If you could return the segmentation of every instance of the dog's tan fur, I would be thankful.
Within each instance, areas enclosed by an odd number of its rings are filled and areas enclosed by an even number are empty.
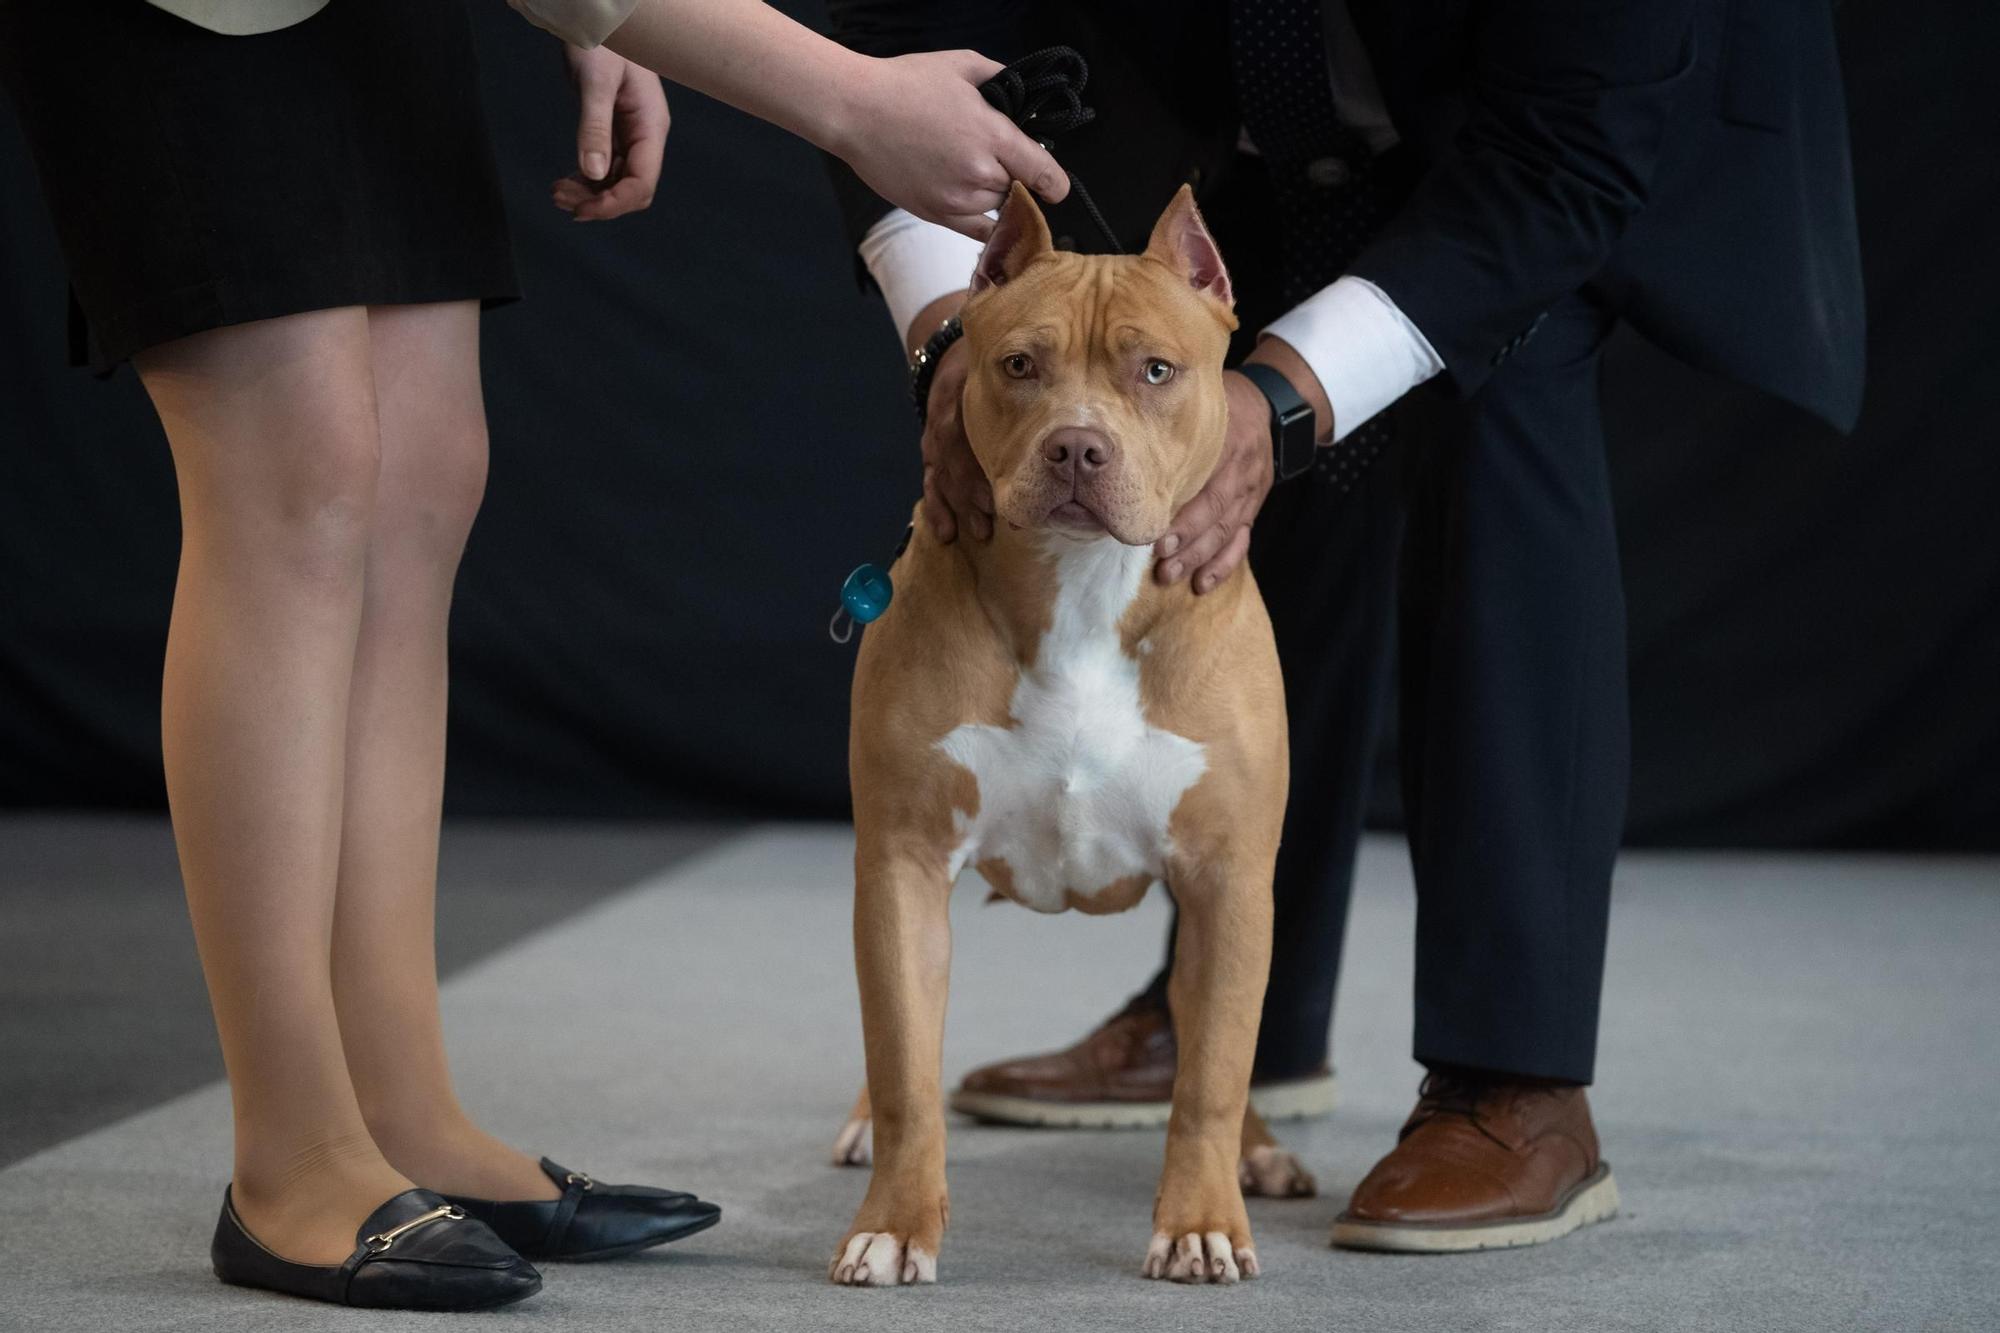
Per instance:
[[[830,1270],[837,1281],[872,1285],[929,1279],[948,1218],[940,1063],[950,946],[946,902],[964,827],[981,810],[978,778],[940,749],[940,740],[969,722],[1009,728],[1011,698],[1049,630],[1056,600],[1045,531],[1060,485],[1040,456],[1051,431],[1081,419],[1116,445],[1116,459],[1086,497],[1111,537],[1133,546],[1152,543],[1215,467],[1227,418],[1220,374],[1233,319],[1226,280],[1186,189],[1166,209],[1143,256],[1089,257],[1055,252],[1038,208],[1016,185],[963,315],[972,364],[963,401],[967,433],[993,487],[1000,521],[992,541],[939,545],[922,523],[895,569],[896,605],[864,635],[853,687],[850,762],[857,834],[854,930],[869,1081],[853,1121],[873,1134],[873,1179]],[[1145,724],[1199,745],[1206,764],[1172,809],[1162,870],[1181,913],[1175,969],[1169,986],[1180,1059],[1145,1271],[1151,1276],[1227,1282],[1257,1272],[1243,1189],[1253,1148],[1267,1161],[1276,1148],[1246,1100],[1271,943],[1271,878],[1287,787],[1284,702],[1269,620],[1247,567],[1209,595],[1145,580],[1116,626],[1124,654],[1136,663]],[[1088,912],[1122,911],[1140,900],[1155,874],[1135,864],[1103,883],[1064,884],[1062,905]],[[1132,367],[1150,356],[1175,362],[1180,383],[1158,391],[1133,387]],[[1024,868],[990,856],[973,864],[998,895],[1012,897]],[[1025,389],[1002,364],[1013,348],[1026,346],[1051,372]],[[865,1158],[867,1147],[851,1124],[844,1151]]]

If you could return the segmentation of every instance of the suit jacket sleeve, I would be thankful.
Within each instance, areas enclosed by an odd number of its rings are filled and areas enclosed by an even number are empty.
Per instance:
[[[925,51],[971,49],[1006,64],[1026,54],[1023,0],[827,0],[829,34],[840,43],[866,55],[889,57]],[[863,183],[843,161],[828,154],[825,160],[832,178],[851,251],[891,206]],[[857,261],[857,272],[865,284],[869,280]]]
[[[1692,60],[1693,0],[1495,0],[1471,6],[1470,81],[1462,124],[1433,157],[1411,198],[1348,270],[1378,285],[1429,339],[1461,393],[1469,395],[1525,339],[1548,304],[1584,285],[1608,258],[1625,228],[1644,206],[1666,123]]]

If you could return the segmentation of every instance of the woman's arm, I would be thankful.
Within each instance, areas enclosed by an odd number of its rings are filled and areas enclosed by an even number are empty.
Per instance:
[[[1003,203],[1010,180],[1021,179],[1051,203],[1067,193],[1068,177],[1047,152],[987,104],[976,89],[1002,67],[970,51],[936,52],[884,59],[862,56],[833,43],[758,0],[554,0],[509,0],[537,21],[584,45],[599,34],[564,26],[574,13],[601,24],[629,6],[629,14],[603,40],[613,51],[651,70],[771,122],[846,160],[869,187],[909,212],[983,240],[991,225],[984,213]]]

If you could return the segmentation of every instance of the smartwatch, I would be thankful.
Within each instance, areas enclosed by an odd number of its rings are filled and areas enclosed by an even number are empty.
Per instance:
[[[1317,424],[1314,410],[1279,371],[1259,363],[1246,363],[1237,367],[1260,391],[1269,404],[1274,466],[1278,480],[1289,480],[1311,469],[1317,454]]]

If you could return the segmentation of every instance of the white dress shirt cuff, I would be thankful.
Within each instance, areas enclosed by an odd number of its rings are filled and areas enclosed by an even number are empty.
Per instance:
[[[1424,335],[1377,285],[1350,274],[1319,291],[1262,331],[1291,345],[1317,376],[1334,411],[1334,440],[1343,438],[1410,390],[1443,370],[1443,363]]]
[[[891,210],[871,226],[858,247],[863,262],[883,293],[899,340],[906,341],[912,333],[911,325],[924,308],[941,297],[967,288],[983,247],[981,243],[948,228],[919,219],[899,208]]]

